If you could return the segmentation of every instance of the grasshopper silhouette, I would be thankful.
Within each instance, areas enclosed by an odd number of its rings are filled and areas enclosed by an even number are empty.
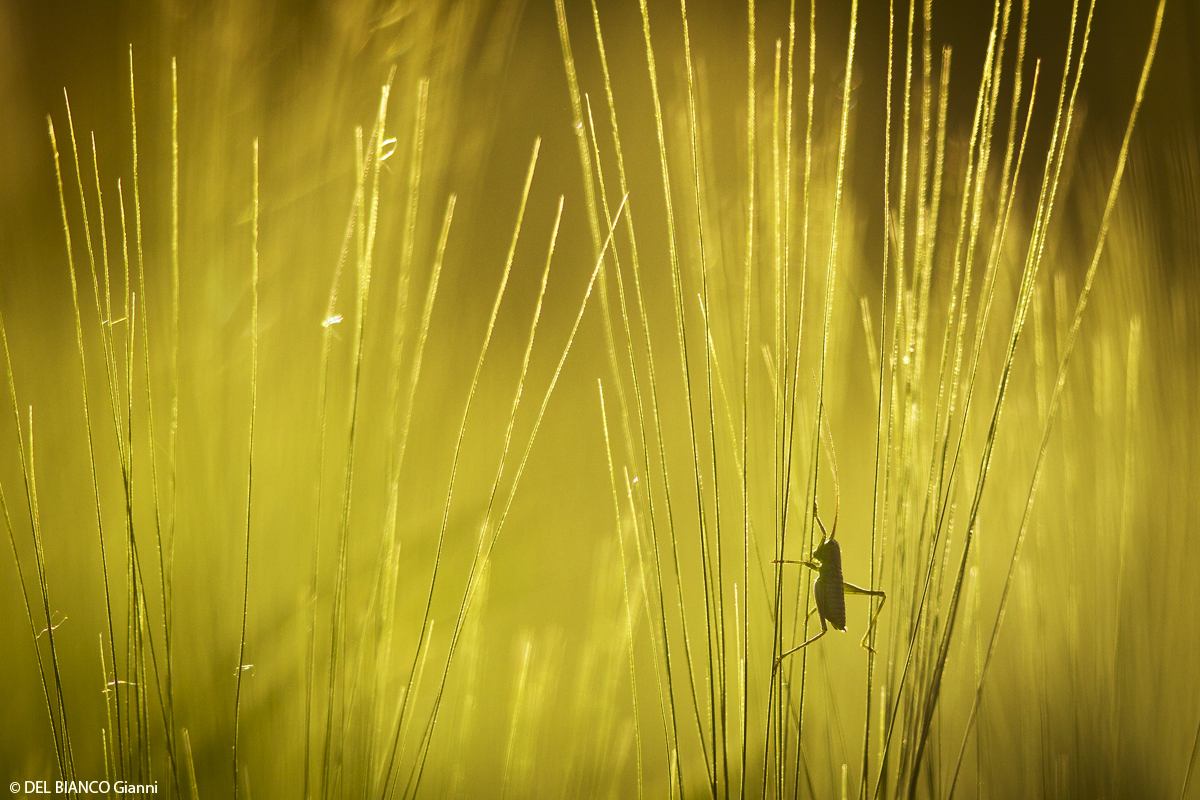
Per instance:
[[[821,624],[820,632],[780,655],[776,663],[806,647],[824,636],[830,626],[844,632],[846,628],[845,595],[850,594],[880,597],[880,603],[871,618],[860,645],[874,653],[867,641],[886,600],[885,592],[860,587],[843,580],[840,546],[835,539],[840,501],[835,458],[830,442],[830,451],[835,487],[835,515],[832,527],[828,532],[821,521],[815,500],[813,507],[814,516],[823,536],[822,542],[814,549],[811,561],[782,559],[772,562],[779,564],[799,564],[819,573],[814,583],[814,594],[816,606],[810,614],[817,613]]]

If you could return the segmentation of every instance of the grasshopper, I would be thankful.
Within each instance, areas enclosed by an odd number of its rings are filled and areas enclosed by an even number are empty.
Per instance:
[[[840,544],[835,540],[840,502],[835,458],[832,447],[832,434],[830,433],[830,454],[835,486],[835,514],[831,530],[827,531],[820,518],[815,499],[813,506],[813,514],[823,536],[822,542],[814,549],[811,560],[774,560],[775,564],[798,564],[818,572],[813,589],[816,603],[815,608],[808,614],[817,613],[821,624],[821,630],[800,644],[782,653],[776,661],[776,665],[785,658],[812,644],[826,634],[830,625],[837,630],[846,631],[845,595],[849,594],[879,597],[880,602],[871,618],[860,645],[874,653],[867,641],[886,600],[886,594],[881,591],[863,588],[843,580]]]

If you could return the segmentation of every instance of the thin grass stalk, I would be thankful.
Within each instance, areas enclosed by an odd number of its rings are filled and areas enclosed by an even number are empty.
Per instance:
[[[404,220],[404,241],[399,268],[395,318],[393,329],[391,372],[387,407],[390,411],[389,415],[387,439],[389,452],[396,460],[388,466],[392,482],[396,483],[404,448],[395,447],[397,404],[399,395],[401,358],[403,352],[407,301],[413,256],[417,234],[417,221],[425,139],[425,129],[428,110],[428,79],[422,78],[418,83],[416,112],[414,122],[412,147],[409,160],[408,192]]]
[[[1182,788],[1180,796],[1180,800],[1186,800],[1188,790],[1194,766],[1197,760],[1197,754],[1200,753],[1200,723],[1198,723],[1197,730],[1187,767],[1185,771]]]
[[[1126,128],[1092,256],[1060,360],[1055,386],[1051,394],[1040,446],[1021,524],[1002,593],[999,608],[967,724],[968,735],[982,695],[983,686],[1006,608],[1011,584],[1030,519],[1054,417],[1066,380],[1067,370],[1100,261],[1127,160],[1130,141],[1156,51],[1165,7],[1165,0],[1159,0],[1153,30],[1130,117]],[[954,777],[955,781],[961,766],[964,744],[960,749]],[[952,779],[951,792],[955,783]]]
[[[112,620],[112,605],[100,507],[100,501],[90,409],[87,392],[86,362],[83,345],[81,316],[79,311],[78,294],[69,225],[67,217],[58,149],[52,120],[46,116],[54,159],[61,215],[65,237],[76,327],[76,340],[80,361],[81,386],[87,435],[96,523],[101,552],[102,572],[105,591],[106,616],[110,637],[110,654],[114,667],[114,696],[118,698],[117,711],[118,750],[121,754],[121,769],[119,775],[124,775],[124,751],[116,670],[115,629]],[[31,505],[31,516],[35,518],[32,485],[31,480],[27,490]],[[56,685],[60,685],[56,664]],[[11,389],[11,367],[9,371]]]
[[[439,284],[444,255],[456,201],[455,195],[450,194],[440,235],[437,245],[432,274],[423,309],[421,328],[416,349],[410,377],[405,419],[401,437],[400,453],[397,457],[397,473],[394,477],[393,498],[398,487],[398,472],[403,462],[404,449],[408,438],[416,389],[419,380],[425,347],[432,315],[432,309]],[[381,793],[386,793],[386,776],[378,774],[375,777],[375,786]],[[399,731],[400,711],[398,708],[395,727]],[[393,752],[389,759],[394,758],[394,751],[398,744],[398,740],[393,745]],[[407,700],[407,687],[402,703]],[[376,736],[382,732],[377,730]]]
[[[135,670],[140,674],[133,683],[137,686],[140,713],[138,742],[142,748],[143,765],[149,775],[150,746],[149,700],[146,687],[145,646],[149,643],[156,692],[167,745],[173,784],[178,792],[174,756],[170,701],[164,695],[161,679],[162,675],[153,641],[153,633],[145,616],[145,581],[133,526],[133,465],[134,359],[137,325],[136,296],[133,292],[128,249],[128,233],[122,185],[119,179],[117,185],[120,214],[126,302],[126,321],[128,333],[126,344],[126,374],[125,451],[128,457],[128,486],[126,494],[126,512],[130,566],[131,619],[136,642]],[[147,402],[149,398],[148,339],[144,336]],[[153,485],[157,527],[158,515],[156,481]],[[144,312],[141,326],[144,334],[148,331]],[[144,291],[144,271],[139,264],[142,287]],[[153,444],[152,426],[149,441]],[[150,468],[154,476],[153,460]],[[159,549],[159,563],[163,563]],[[152,415],[147,418],[152,424]]]
[[[188,768],[188,774],[192,800],[199,800],[200,797],[197,782],[196,772],[188,730],[183,728],[183,735],[186,764]]]
[[[169,590],[162,536],[162,519],[154,441],[154,424],[149,357],[148,314],[144,308],[142,318],[143,363],[144,368],[148,439],[150,446],[149,461],[155,524],[155,538],[158,560],[161,603],[164,637],[164,657],[166,678],[164,721],[172,781],[176,794],[180,793],[175,734],[175,723],[169,618]],[[132,135],[135,223],[138,266],[138,283],[145,305],[147,296],[146,292],[140,199],[137,164],[137,140],[136,111],[131,47],[130,52],[130,95]],[[121,197],[123,244],[126,240],[124,202]],[[164,700],[158,678],[157,659],[155,659],[156,687],[160,692],[160,706]],[[118,195],[122,191],[118,181]],[[151,634],[150,638],[153,649],[153,638]]]
[[[30,629],[34,642],[39,674],[55,747],[56,764],[62,777],[66,778],[74,773],[69,769],[63,733],[60,726],[66,723],[55,717],[54,706],[46,680],[46,671],[41,650],[37,643],[40,635],[37,631],[12,527],[11,520],[2,487],[0,487],[0,508],[3,512],[16,567]],[[0,314],[0,341],[4,349],[6,373],[21,457],[21,466],[31,524],[33,528],[35,515],[23,434],[7,336],[2,314]],[[61,686],[56,659],[52,658],[56,700],[61,708]],[[43,613],[47,613],[47,633],[50,629],[51,623],[47,610],[48,605],[43,597]],[[39,589],[41,585],[40,569],[38,565]],[[55,650],[51,647],[52,657]]]
[[[243,597],[237,666],[236,667],[234,733],[232,752],[233,777],[234,781],[233,795],[236,800],[239,793],[238,768],[238,754],[242,682],[245,669],[245,652],[248,611],[251,519],[253,492],[254,434],[257,400],[258,350],[259,210],[259,143],[257,137],[253,141],[252,213],[251,279],[252,298],[251,331],[250,421],[249,419],[247,489],[243,583]]]
[[[782,491],[777,494],[775,507],[777,532],[776,559],[783,559],[782,532],[786,530],[789,510],[788,498],[791,494],[792,460],[795,445],[796,389],[806,301],[812,158],[812,136],[814,113],[816,49],[815,0],[809,0],[809,47],[804,171],[802,188],[801,261],[800,291],[795,349],[796,360],[792,376],[792,408],[788,415],[786,459],[782,471]],[[763,793],[766,787],[771,721],[775,722],[777,741],[775,750],[777,774],[783,775],[783,749],[784,713],[782,705],[782,682],[772,681],[768,695],[767,735],[764,740]],[[795,21],[794,2],[789,5],[789,43],[787,149],[788,176],[787,183],[790,187],[791,109],[791,96],[794,71],[794,46]],[[772,625],[774,633],[772,648],[772,666],[782,650],[782,571],[777,571]],[[802,689],[796,716],[798,732],[802,727],[804,694]],[[784,202],[786,217],[790,222],[790,188]],[[771,696],[778,691],[780,699],[776,711],[772,712]],[[786,238],[788,248],[785,260],[785,270],[790,264],[790,234]],[[779,449],[779,414],[776,414],[775,440]],[[807,622],[811,597],[805,593],[805,618]],[[776,461],[775,485],[779,487],[779,467]],[[808,528],[806,515],[800,536],[805,540],[804,531]],[[802,683],[806,655],[802,653]],[[781,785],[777,790],[777,796],[782,797]]]
[[[706,619],[710,723],[712,742],[712,764],[710,781],[714,798],[718,792],[718,769],[721,769],[721,785],[728,786],[728,753],[724,741],[727,726],[725,692],[724,620],[720,522],[719,477],[716,462],[715,420],[713,415],[712,368],[712,349],[705,318],[705,373],[713,488],[714,510],[711,532],[703,488],[703,477],[693,422],[693,463],[696,475],[702,558],[705,571]],[[686,1],[680,0],[686,73],[688,120],[694,199],[696,205],[699,267],[704,305],[709,306],[706,254],[701,196],[700,159],[695,84]],[[689,421],[693,412],[690,394],[690,374],[685,362],[685,379],[688,383]],[[681,326],[681,337],[686,355],[686,329]],[[715,540],[715,566],[712,560],[712,540]],[[684,315],[681,307],[678,319],[683,320]],[[718,742],[723,745],[718,753]]]
[[[513,713],[507,741],[505,761],[501,786],[501,800],[507,796],[512,770],[512,764],[514,757],[516,740],[521,709],[524,701],[533,641],[527,641],[524,648],[521,668],[519,674]]]
[[[603,259],[612,239],[613,231],[627,200],[627,195],[618,210],[592,274],[564,349],[540,406],[524,451],[514,475],[513,481],[504,506],[498,518],[488,550],[483,559],[485,566],[490,560],[490,556],[505,523],[547,407],[562,370],[573,344],[593,289],[603,264]],[[420,755],[415,771],[415,780],[410,777],[412,792],[416,794],[424,768],[429,739],[436,721],[441,699],[441,693],[435,699],[425,738],[425,749]],[[479,591],[477,581],[471,592]],[[474,597],[472,593],[468,605]]]
[[[396,448],[396,429],[399,407],[401,358],[404,347],[411,266],[417,233],[417,215],[419,203],[428,103],[428,79],[418,80],[416,106],[409,163],[408,192],[404,221],[404,238],[397,282],[397,296],[392,340],[391,371],[388,388],[388,418],[386,439],[389,458],[386,479],[390,485],[387,518],[380,546],[385,555],[381,560],[378,580],[379,608],[375,650],[376,679],[370,704],[374,707],[374,732],[366,737],[364,762],[366,774],[374,774],[375,743],[382,740],[384,709],[377,699],[386,689],[386,675],[377,665],[390,663],[393,625],[388,624],[394,603],[399,567],[399,543],[396,539],[396,520],[399,490],[399,474],[407,442],[407,427],[411,419],[411,404],[405,420],[405,442]]]
[[[827,262],[821,350],[817,386],[816,424],[813,435],[812,472],[812,494],[814,514],[817,494],[818,452],[820,445],[820,427],[824,406],[824,389],[826,372],[829,334],[832,316],[835,285],[835,268],[838,252],[838,225],[841,208],[844,179],[849,120],[851,86],[856,42],[858,2],[853,0],[851,7],[847,51],[845,66],[846,83],[843,91],[833,214],[830,226],[830,253]],[[802,660],[801,701],[803,705],[807,652],[801,651]],[[797,735],[798,747],[803,733],[801,715]],[[783,548],[786,531],[781,530],[781,553]],[[783,793],[783,775],[780,775],[780,797]],[[807,618],[804,625],[807,633]]]
[[[172,336],[170,375],[172,395],[171,418],[168,446],[170,500],[168,529],[169,547],[167,577],[168,587],[173,588],[173,563],[177,501],[177,445],[179,394],[178,352],[179,345],[180,289],[179,262],[179,156],[178,133],[178,92],[176,59],[172,57],[172,179],[171,204]],[[168,615],[164,623],[166,629],[170,629],[172,604],[168,601]],[[169,635],[166,642],[170,654]]]
[[[389,99],[394,67],[382,89],[372,139],[373,154],[370,160],[372,183],[369,212],[367,208],[362,177],[367,172],[365,155],[361,160],[357,195],[360,211],[356,217],[359,255],[355,296],[355,325],[354,329],[352,379],[350,389],[346,463],[344,475],[338,539],[338,560],[331,623],[329,690],[323,751],[322,792],[327,798],[329,790],[330,759],[332,754],[334,711],[339,676],[343,701],[336,732],[339,748],[336,756],[340,759],[344,751],[344,733],[348,708],[345,702],[345,635],[347,595],[346,578],[349,543],[349,521],[353,488],[354,462],[362,369],[364,335],[368,306],[381,177],[381,167]],[[338,667],[338,647],[342,648],[340,677]]]
[[[637,243],[631,209],[626,211],[626,227],[630,242],[634,289],[645,343],[650,413],[653,420],[654,436],[664,489],[668,533],[671,541],[676,591],[684,639],[685,664],[691,681],[691,660],[686,618],[682,612],[682,580],[680,575],[671,488],[662,435],[662,426],[659,410],[657,380],[645,302],[642,293]],[[642,433],[643,467],[646,475],[645,502],[649,513],[650,533],[657,587],[670,717],[670,732],[667,745],[668,753],[677,752],[679,739],[678,724],[675,702],[674,668],[672,664],[665,600],[662,584],[662,560],[659,546],[649,449],[643,425]],[[593,18],[603,74],[616,156],[620,189],[627,204],[629,191],[608,67],[596,4],[592,1]],[[658,104],[656,68],[649,36],[649,24],[646,9],[642,6],[643,30],[654,100],[659,111],[656,117],[661,135],[661,110]],[[640,420],[646,418],[635,367],[632,372]],[[678,777],[680,794],[684,791],[682,769],[672,768],[671,781]],[[600,185],[610,229],[616,224],[608,213],[602,179]],[[660,162],[663,157],[662,141],[660,137]],[[618,264],[618,289],[622,286]]]
[[[602,382],[598,381],[601,410],[601,418],[605,437],[606,453],[613,496],[616,527],[622,570],[622,580],[623,594],[629,637],[629,667],[637,766],[638,796],[639,800],[644,797],[641,730],[639,718],[636,674],[634,654],[633,616],[629,596],[629,583],[625,557],[624,538],[621,519],[619,497],[609,435]]]
[[[591,160],[583,118],[583,107],[570,42],[565,10],[562,0],[556,0],[556,20],[571,102],[573,128],[584,181],[585,203],[594,256],[599,257],[602,245],[601,232]],[[615,383],[618,396],[624,440],[629,457],[633,458],[635,452],[629,422],[629,411],[617,358],[607,288],[607,275],[602,275],[599,285],[606,348],[611,372]]]
[[[333,326],[342,320],[335,313],[342,272],[348,257],[349,249],[360,210],[357,202],[352,204],[339,256],[332,280],[326,312],[322,322],[323,331],[318,383],[318,410],[319,452],[313,544],[313,567],[310,594],[311,620],[309,624],[306,665],[305,702],[305,734],[303,796],[308,799],[311,776],[311,726],[315,673],[315,641],[320,549],[320,522],[322,513],[327,434],[328,378]],[[356,185],[365,180],[361,165],[356,167]]]
[[[665,754],[670,753],[672,739],[677,737],[674,703],[674,690],[669,648],[666,638],[666,620],[662,597],[660,563],[658,559],[656,518],[651,481],[650,451],[645,424],[646,412],[637,367],[625,290],[618,251],[613,248],[614,272],[629,358],[630,371],[637,410],[636,425],[641,446],[643,471],[647,479],[645,498],[649,513],[651,539],[654,544],[666,667],[666,686],[671,708],[671,718],[668,724],[659,681],[660,707],[663,712]],[[653,358],[644,306],[641,294],[636,242],[633,229],[631,213],[628,209],[624,215],[630,239],[636,296],[643,326],[651,391],[651,411],[654,421],[655,442],[658,448],[670,518],[670,492],[658,414]],[[606,87],[622,193],[626,192],[624,166],[603,45],[597,12],[593,1],[593,12]],[[615,226],[608,199],[590,102],[585,98],[597,172],[597,183],[607,226],[611,229]],[[646,604],[649,625],[654,628],[647,595]],[[673,521],[670,533],[674,538]]]
[[[512,440],[513,433],[535,340],[550,272],[550,268],[560,227],[565,198],[560,196],[528,340],[516,389],[507,422],[501,455],[498,461],[497,472],[492,484],[479,535],[475,554],[468,573],[468,581],[451,636],[450,647],[443,669],[433,713],[435,717],[446,686],[452,659],[465,623],[475,586],[487,564],[495,538],[489,540],[488,532]]]
[[[465,434],[466,424],[473,402],[501,303],[508,282],[541,144],[540,136],[535,142],[525,180],[511,242],[500,283],[488,322],[482,347],[476,364],[457,436],[434,560],[414,661],[409,671],[408,686],[401,704],[398,726],[402,723],[411,699],[412,680],[415,673],[419,652],[428,630],[434,590],[437,580],[457,475],[458,463]],[[397,726],[382,785],[385,796],[389,790],[396,761],[400,730]]]
[[[741,692],[742,717],[741,722],[742,734],[738,797],[745,800],[746,788],[749,674],[749,589],[750,529],[748,441],[751,288],[755,255],[754,246],[756,180],[756,133],[757,129],[756,72],[756,21],[755,0],[747,0],[748,31],[747,40],[748,61],[747,96],[747,207],[746,256],[743,279],[743,320],[742,407],[740,437],[743,534],[743,583],[746,593],[746,611],[742,627]],[[790,22],[794,40],[794,0]],[[737,603],[735,585],[735,617]],[[791,64],[789,55],[789,78]]]
[[[885,102],[883,189],[883,216],[885,227],[882,244],[880,326],[878,353],[882,354],[886,345],[887,291],[890,237],[886,228],[891,215],[890,194],[891,162],[892,98],[895,17],[894,12],[894,0],[889,0],[888,63],[886,78]],[[880,530],[881,470],[881,454],[880,450],[884,420],[884,359],[877,354],[878,365],[876,433],[874,447],[874,468],[872,486],[872,514],[869,589],[874,590],[876,586],[877,545],[881,551],[885,542],[878,541],[886,535],[886,529]],[[865,800],[869,785],[870,757],[870,727],[875,661],[875,627],[869,628],[867,676],[865,683],[865,701],[862,765],[858,798]],[[864,320],[870,321],[869,309],[864,298],[863,307]]]
[[[1037,247],[1027,264],[1002,375],[971,509],[963,555],[951,600],[947,620],[930,681],[925,696],[908,792],[910,797],[915,795],[918,770],[940,691],[950,641],[954,628],[962,582],[971,545],[981,497],[994,444],[999,412],[1002,406],[1017,342],[1029,304],[1032,284],[1042,255],[1053,199],[1065,153],[1066,133],[1069,129],[1091,26],[1093,3],[1087,16],[1076,72],[1076,78],[1066,110],[1063,139],[1057,148],[1052,188],[1045,200],[1045,212],[1037,238]],[[1065,90],[1067,70],[1063,70]]]
[[[639,0],[650,80],[667,222],[668,244],[676,327],[676,336],[680,350],[682,375],[686,398],[690,440],[692,444],[693,462],[697,466],[696,475],[698,498],[703,496],[699,471],[692,397],[687,351],[686,321],[684,315],[675,214],[666,149],[665,136],[655,60],[651,43],[649,17],[646,0]],[[684,642],[684,650],[694,717],[704,759],[706,780],[710,787],[714,786],[713,769],[705,747],[691,651],[691,646],[682,598],[682,584],[678,572],[679,558],[674,534],[672,538]],[[683,791],[682,764],[680,760],[679,767],[681,795]]]
[[[67,766],[64,750],[63,736],[60,730],[60,720],[55,714],[55,703],[51,700],[49,687],[46,681],[46,669],[39,643],[40,635],[37,631],[24,574],[16,544],[9,513],[2,486],[0,486],[0,509],[3,513],[16,568],[26,614],[34,644],[35,653],[38,665],[39,678],[42,688],[55,749],[56,766],[61,777],[66,778],[71,774]],[[25,460],[22,452],[22,463],[24,468]]]

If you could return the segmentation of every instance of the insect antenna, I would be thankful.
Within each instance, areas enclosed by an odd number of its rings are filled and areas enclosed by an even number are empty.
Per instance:
[[[827,438],[824,444],[828,456],[830,460],[835,489],[835,516],[831,527],[827,532],[817,513],[816,504],[814,499],[814,514],[826,540],[835,539],[840,509],[840,488],[837,469],[835,450],[833,444],[832,432],[823,403],[821,409],[823,428]]]

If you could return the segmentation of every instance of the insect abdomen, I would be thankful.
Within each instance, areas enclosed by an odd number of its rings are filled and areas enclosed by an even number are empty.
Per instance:
[[[818,612],[823,619],[835,630],[846,631],[846,621],[843,583],[840,570],[832,568],[832,565],[826,565],[821,571],[814,585],[814,591]]]

